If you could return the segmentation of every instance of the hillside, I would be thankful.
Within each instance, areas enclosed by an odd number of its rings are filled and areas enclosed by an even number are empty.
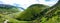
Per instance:
[[[43,4],[33,4],[27,8],[27,9],[21,12],[12,14],[12,13],[15,12],[15,9],[13,8],[6,9],[4,6],[3,8],[0,8],[1,14],[0,14],[0,23],[3,23],[7,19],[7,20],[10,20],[7,23],[60,23],[60,7],[59,7],[60,6],[60,0],[58,1],[58,3],[55,4],[54,6],[50,7],[46,5],[43,5]],[[11,11],[12,13],[9,14],[8,13],[6,15],[2,14],[3,12],[1,10],[4,10],[4,12],[7,11],[7,12]],[[10,10],[8,11],[8,10]],[[13,12],[12,11],[13,10]],[[6,9],[6,10],[5,9]],[[12,10],[11,9],[12,9]],[[14,9],[14,10],[13,9]]]

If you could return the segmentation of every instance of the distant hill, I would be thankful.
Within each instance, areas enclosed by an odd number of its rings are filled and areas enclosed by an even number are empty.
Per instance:
[[[18,9],[18,7],[10,5],[4,4],[0,4],[0,14],[8,14],[15,13],[21,10]]]
[[[1,7],[4,8],[16,8],[18,7],[10,5],[4,4],[0,4],[0,9]]]

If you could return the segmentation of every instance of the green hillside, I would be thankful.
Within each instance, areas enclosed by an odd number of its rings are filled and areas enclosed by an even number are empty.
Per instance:
[[[38,4],[33,4],[23,11],[21,12],[17,9],[19,8],[15,8],[13,7],[14,8],[10,8],[2,7],[4,8],[0,7],[0,23],[4,23],[5,20],[9,20],[8,21],[7,23],[60,23],[60,0],[59,1],[59,2],[53,6],[52,7],[46,6],[48,5]]]
[[[20,13],[18,17],[16,18],[17,20],[26,21],[30,21],[34,20],[39,16],[41,15],[39,13],[45,9],[49,7],[41,4],[34,4],[30,6],[27,8],[27,9]]]

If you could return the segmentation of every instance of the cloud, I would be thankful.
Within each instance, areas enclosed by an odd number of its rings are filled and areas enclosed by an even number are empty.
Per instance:
[[[5,4],[8,4],[20,7],[23,7],[25,9],[29,6],[33,4],[39,4],[37,3],[42,4],[43,4],[51,6],[55,4],[58,0],[53,0],[49,1],[41,0],[0,0],[1,1]],[[18,5],[17,6],[17,4],[18,4]]]
[[[44,0],[39,0],[40,2],[38,3],[43,4],[51,6],[57,3],[58,0],[52,0],[48,1]]]

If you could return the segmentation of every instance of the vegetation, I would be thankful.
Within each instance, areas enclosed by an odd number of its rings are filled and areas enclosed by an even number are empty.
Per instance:
[[[15,19],[22,21],[31,21],[35,19],[39,16],[41,15],[39,13],[43,10],[49,7],[44,5],[40,4],[42,5],[38,4],[34,4],[34,5],[29,6],[27,9],[20,13],[18,17]]]
[[[19,8],[11,7],[13,8],[9,8],[3,7],[4,8],[0,7],[0,23],[4,23],[4,22],[6,19],[9,20],[7,23],[60,23],[60,6],[59,8],[60,4],[60,2],[59,4],[60,0],[55,6],[50,7],[46,5],[40,4],[34,4],[30,6],[25,10],[21,12],[17,9]]]

